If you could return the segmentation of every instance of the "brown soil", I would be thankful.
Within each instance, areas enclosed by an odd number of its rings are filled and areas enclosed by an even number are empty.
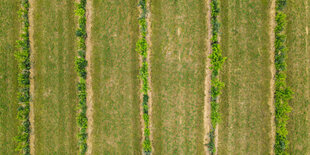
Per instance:
[[[151,24],[151,14],[150,1],[148,1],[147,4],[148,15],[147,14],[146,20],[148,25],[147,26],[147,30],[148,32],[146,38],[148,45],[148,50],[147,61],[148,65],[149,79],[148,77],[149,86],[150,90],[148,91],[149,101],[148,103],[149,107],[149,120],[152,120],[152,93],[151,70],[151,61],[150,63],[151,49],[152,45],[151,38],[152,33]],[[149,128],[152,129],[152,121],[149,121]],[[153,141],[152,135],[152,131],[150,135],[151,145]],[[152,152],[154,152],[154,148],[152,144]]]
[[[210,140],[209,133],[211,129],[211,116],[210,118],[211,113],[210,96],[211,80],[211,73],[212,71],[210,69],[211,63],[210,65],[210,60],[208,57],[211,53],[211,47],[210,40],[212,36],[211,33],[211,24],[210,22],[211,18],[210,1],[208,0],[206,0],[205,4],[206,6],[207,12],[206,18],[207,28],[207,32],[206,45],[207,49],[206,54],[207,58],[206,59],[206,66],[205,70],[206,74],[205,79],[205,88],[204,107],[204,127],[205,131],[204,144],[208,144]],[[206,145],[205,147],[205,151],[207,155],[211,154],[210,153],[209,149]]]
[[[88,75],[86,80],[87,88],[87,110],[86,114],[88,119],[88,126],[87,130],[88,136],[87,143],[88,149],[86,153],[87,154],[89,155],[92,154],[92,140],[93,120],[93,103],[92,99],[93,95],[92,84],[91,72],[92,74],[91,65],[92,67],[91,59],[91,55],[93,46],[91,41],[91,37],[92,19],[92,0],[88,0],[86,6],[86,22],[87,20],[86,27],[87,34],[86,43],[86,59],[88,62],[87,71]]]
[[[34,61],[34,53],[35,55],[34,46],[34,41],[33,37],[34,33],[34,28],[33,30],[34,24],[33,14],[34,2],[36,0],[29,0],[30,7],[29,10],[29,32],[30,48],[31,52],[30,61],[33,63]],[[35,154],[35,130],[34,126],[35,124],[34,119],[35,115],[34,114],[34,109],[33,102],[34,101],[30,100],[30,111],[29,115],[30,127],[30,154]],[[30,95],[33,100],[34,97],[34,71],[33,64],[32,65],[30,69]]]
[[[275,19],[275,0],[273,0],[271,1],[270,12],[270,23],[269,27],[270,27],[269,33],[270,39],[270,59],[271,63],[270,67],[271,77],[272,77],[270,81],[270,95],[268,103],[270,108],[271,117],[270,122],[271,126],[270,139],[270,144],[271,150],[270,154],[274,155],[274,149],[273,149],[275,142],[275,111],[274,102],[274,98],[275,86],[274,88],[275,82],[275,73],[274,54],[274,49],[275,51],[274,45],[275,37],[274,37]]]

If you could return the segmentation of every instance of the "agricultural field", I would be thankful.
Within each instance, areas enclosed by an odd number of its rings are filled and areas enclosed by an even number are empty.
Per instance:
[[[14,52],[17,50],[16,45],[16,41],[19,37],[20,24],[18,16],[16,16],[16,12],[19,10],[20,4],[18,0],[1,0],[0,3],[0,41],[0,154],[17,154],[14,150],[16,146],[13,137],[17,136],[17,131],[18,121],[16,117],[17,109],[19,104],[16,104],[18,101],[16,97],[17,91],[17,74],[18,72],[17,63],[14,57]]]
[[[220,16],[222,25],[221,29],[222,33],[220,37],[223,54],[228,59],[223,66],[223,70],[221,76],[225,86],[220,97],[220,112],[223,118],[219,124],[218,135],[218,154],[268,154],[272,151],[271,134],[271,113],[268,101],[270,97],[270,79],[272,78],[270,68],[271,63],[270,58],[270,47],[272,43],[269,38],[269,12],[270,4],[268,0],[258,1],[223,0],[221,3],[221,11]]]
[[[142,142],[141,138],[142,134],[140,112],[140,105],[141,101],[140,92],[140,81],[138,77],[139,73],[139,54],[135,51],[136,45],[139,35],[139,30],[138,21],[139,13],[136,1],[126,0],[125,1],[119,0],[108,1],[94,0],[92,4],[93,10],[92,16],[91,43],[93,48],[90,60],[90,75],[92,80],[91,84],[93,111],[93,121],[91,138],[92,140],[92,150],[89,150],[94,154],[142,154]]]
[[[310,134],[310,68],[310,50],[308,47],[310,40],[309,32],[310,20],[307,19],[310,17],[310,2],[306,1],[297,1],[289,0],[285,11],[287,15],[287,41],[288,53],[287,68],[288,84],[294,92],[293,98],[289,105],[292,107],[292,111],[290,114],[290,119],[288,123],[288,139],[290,143],[289,146],[289,154],[310,154],[310,140],[309,142]]]
[[[310,2],[304,0],[134,0],[0,0],[0,155],[28,154],[35,155],[49,154],[56,155],[104,155],[108,154],[151,155],[190,155],[194,154],[221,155],[234,154],[255,155],[279,155],[283,154],[300,155],[310,154],[310,50],[308,49],[310,18]]]
[[[78,149],[76,116],[77,92],[76,86],[78,77],[74,67],[74,62],[76,50],[76,38],[75,36],[76,22],[74,14],[74,2],[70,0],[63,1],[53,0],[34,0],[31,7],[32,12],[33,24],[30,28],[33,32],[32,39],[30,35],[30,39],[33,47],[32,53],[33,73],[33,93],[34,137],[34,145],[32,149],[33,153],[38,154],[77,154]]]
[[[204,94],[205,64],[207,51],[206,44],[207,27],[205,22],[206,20],[206,8],[203,0],[185,0],[173,1],[151,0],[151,26],[152,30],[151,39],[152,44],[151,49],[150,61],[151,69],[150,73],[151,79],[152,104],[151,121],[151,136],[153,136],[153,141],[154,154],[205,154],[204,135],[204,124],[203,126]]]

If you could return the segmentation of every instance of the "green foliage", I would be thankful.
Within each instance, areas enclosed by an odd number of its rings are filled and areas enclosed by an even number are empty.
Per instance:
[[[87,72],[86,71],[87,62],[85,58],[86,57],[76,57],[75,62],[75,67],[80,77],[86,79]]]
[[[87,128],[88,120],[86,114],[87,109],[86,100],[87,95],[86,88],[86,81],[87,73],[86,69],[87,65],[86,54],[85,49],[86,51],[86,45],[85,41],[87,36],[86,27],[86,0],[80,0],[80,1],[76,6],[75,15],[78,16],[78,24],[79,26],[76,32],[76,36],[78,37],[78,49],[79,47],[78,53],[78,57],[76,57],[75,62],[75,67],[80,79],[77,87],[78,91],[79,102],[77,108],[78,108],[77,123],[79,128],[80,128],[78,136],[80,153],[81,155],[86,154],[87,148],[87,139],[88,135],[87,132]]]
[[[29,4],[28,0],[21,0],[21,8],[18,12],[19,17],[20,16],[22,24],[22,31],[20,35],[20,40],[16,41],[17,42],[17,46],[20,50],[15,53],[15,57],[18,63],[19,72],[18,75],[18,84],[19,90],[17,96],[19,103],[18,111],[17,114],[17,118],[21,123],[18,129],[18,134],[14,139],[17,144],[16,151],[20,152],[21,154],[28,155],[30,154],[30,146],[29,142],[30,134],[30,123],[29,119],[30,105],[29,103],[30,99],[30,91],[29,93],[30,87],[30,52],[29,29],[29,20],[28,16],[29,8]]]
[[[215,129],[217,124],[220,120],[220,114],[218,111],[219,107],[218,100],[217,102],[218,97],[221,93],[221,89],[224,87],[224,83],[220,81],[218,75],[221,68],[223,64],[227,58],[222,56],[222,52],[220,48],[220,46],[218,42],[218,34],[220,26],[220,24],[218,21],[217,16],[218,16],[220,12],[219,3],[217,0],[211,0],[211,17],[212,33],[211,44],[212,48],[212,52],[210,56],[209,57],[211,61],[211,65],[210,69],[212,70],[211,83],[211,123],[212,127],[210,133],[209,132],[210,141],[207,145],[212,155],[213,154],[215,153]]]
[[[210,141],[207,145],[212,155],[213,154],[216,152],[215,143],[215,130],[212,126],[210,133],[209,132]]]
[[[287,153],[288,143],[287,137],[288,132],[286,126],[288,118],[289,120],[288,113],[292,110],[288,103],[288,102],[292,97],[293,93],[290,88],[286,87],[286,64],[285,62],[287,49],[285,46],[286,35],[282,33],[286,25],[286,15],[282,11],[286,4],[286,0],[276,0],[276,15],[275,19],[276,23],[275,32],[275,65],[276,69],[275,88],[275,121],[276,125],[275,150],[275,154],[280,155],[285,154],[289,154]]]
[[[141,16],[141,18],[144,18],[144,20],[147,13],[147,11],[146,0],[139,0],[138,7],[139,5],[142,11]]]
[[[146,19],[147,11],[146,0],[140,0],[138,6],[140,6],[140,7],[142,11],[139,19],[140,31],[141,38],[137,41],[136,46],[136,50],[142,57],[142,65],[140,69],[139,76],[142,82],[143,104],[142,102],[143,110],[144,130],[144,134],[143,149],[145,154],[150,154],[152,150],[150,138],[149,120],[148,107],[148,98],[149,100],[148,91],[149,90],[148,83],[148,72],[147,53],[147,49],[148,47],[146,39],[147,31],[147,23]]]
[[[215,74],[216,76],[218,73],[221,68],[222,64],[224,63],[227,58],[222,56],[220,46],[218,43],[214,43],[216,44],[212,44],[212,53],[209,57],[211,60],[211,68],[210,68]]]
[[[283,31],[285,26],[286,26],[286,15],[282,12],[277,11],[275,19],[277,24],[275,28],[275,33],[277,34]]]
[[[286,0],[277,0],[276,3],[276,10],[282,11],[286,5]]]
[[[136,46],[136,51],[140,53],[143,57],[144,58],[148,57],[147,56],[147,43],[145,38],[141,38],[137,41]]]

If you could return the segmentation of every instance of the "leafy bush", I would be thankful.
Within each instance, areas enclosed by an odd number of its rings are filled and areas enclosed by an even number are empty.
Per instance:
[[[216,152],[215,143],[215,130],[212,126],[211,129],[211,130],[209,134],[210,140],[210,141],[207,145],[212,155],[213,154]]]
[[[286,0],[277,0],[276,3],[276,10],[282,11],[286,5]]]
[[[140,31],[141,38],[137,41],[136,46],[136,50],[142,57],[142,67],[141,65],[139,76],[142,81],[142,85],[143,101],[142,105],[143,107],[143,117],[145,129],[144,127],[144,134],[143,149],[145,154],[150,154],[152,150],[151,146],[150,135],[149,123],[148,104],[148,98],[149,100],[148,91],[149,90],[148,83],[148,72],[147,53],[147,49],[148,47],[146,39],[147,31],[147,20],[146,22],[147,11],[146,0],[140,0],[138,6],[140,6],[141,10],[142,11],[139,19]]]
[[[78,91],[79,102],[77,107],[78,107],[77,123],[79,128],[80,128],[78,136],[79,142],[80,155],[81,154],[85,154],[87,150],[87,136],[88,138],[87,128],[88,120],[86,114],[87,108],[86,99],[87,95],[86,88],[86,81],[87,73],[86,69],[87,65],[86,54],[85,49],[86,51],[86,45],[85,41],[87,36],[86,27],[86,0],[80,0],[80,1],[76,6],[75,15],[78,16],[78,24],[79,26],[76,32],[76,36],[79,38],[78,43],[78,55],[75,59],[75,67],[77,72],[79,76],[79,82],[77,87]]]
[[[220,12],[219,3],[217,0],[211,0],[211,17],[212,33],[211,44],[212,48],[212,52],[210,56],[209,57],[211,60],[211,65],[210,69],[212,70],[211,83],[211,130],[209,134],[210,140],[210,141],[207,145],[212,155],[213,154],[215,153],[215,134],[216,126],[220,119],[220,114],[218,111],[219,105],[217,100],[219,95],[221,94],[221,90],[224,86],[224,83],[220,81],[218,75],[221,68],[223,64],[227,58],[222,56],[220,46],[218,40],[218,34],[220,26],[220,24],[218,21],[217,16],[218,16]]]
[[[29,29],[29,20],[28,16],[29,10],[29,4],[28,0],[21,0],[21,8],[18,13],[21,19],[22,25],[22,31],[20,36],[20,40],[17,40],[17,46],[20,50],[15,53],[15,57],[18,63],[19,72],[18,75],[18,84],[19,90],[17,96],[19,104],[17,115],[17,119],[22,122],[18,128],[18,134],[14,139],[17,143],[16,151],[20,152],[21,154],[28,155],[30,154],[30,146],[29,142],[30,134],[30,123],[29,119],[30,105],[29,103],[30,99],[30,91],[29,93],[30,87],[30,52]]]
[[[275,149],[275,154],[287,154],[288,143],[287,136],[288,132],[286,128],[287,120],[289,119],[288,114],[291,110],[291,108],[288,104],[288,102],[292,97],[293,93],[290,88],[286,87],[286,64],[285,62],[287,49],[285,46],[286,35],[282,33],[286,25],[286,16],[284,12],[282,12],[286,4],[286,0],[276,0],[276,15],[275,19],[276,23],[275,32],[275,65],[276,69],[275,88],[275,122],[276,126]]]

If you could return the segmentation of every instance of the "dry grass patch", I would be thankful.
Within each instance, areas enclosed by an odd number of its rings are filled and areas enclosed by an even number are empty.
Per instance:
[[[288,21],[286,34],[287,34],[288,59],[286,60],[287,64],[287,83],[291,88],[294,93],[293,98],[290,102],[290,106],[292,107],[292,111],[290,115],[287,127],[288,131],[288,135],[289,145],[288,152],[291,154],[310,154],[310,110],[310,50],[308,46],[310,40],[310,36],[307,31],[307,30],[310,25],[310,19],[309,21],[310,13],[310,2],[304,1],[298,1],[288,0],[285,12],[287,15],[287,21]]]
[[[91,71],[93,94],[92,100],[93,104],[93,128],[91,137],[92,141],[92,152],[96,154],[142,154],[142,146],[141,142],[142,135],[140,117],[140,81],[138,77],[139,73],[139,54],[135,50],[139,32],[138,20],[139,14],[137,3],[139,1],[125,0],[117,0],[109,1],[93,0],[93,6],[92,35],[91,40],[93,47],[91,58]]]
[[[218,138],[218,154],[269,154],[272,148],[270,147],[271,143],[270,137],[271,127],[271,113],[269,107],[268,100],[270,96],[270,86],[271,72],[269,68],[270,63],[269,11],[270,1],[266,0],[260,1],[253,1],[223,0],[221,3],[221,12],[220,16],[221,20],[221,44],[224,56],[228,58],[221,73],[222,79],[225,84],[220,100],[220,112],[222,116],[222,120],[219,125]]]
[[[206,44],[205,39],[207,35],[206,24],[206,9],[204,0],[183,0],[175,1],[151,0],[151,10],[152,14],[151,21],[152,34],[151,39],[152,45],[150,59],[151,66],[152,98],[152,115],[151,119],[152,127],[151,131],[153,139],[152,144],[154,149],[152,154],[205,154],[204,137],[205,133],[204,126],[204,97],[205,81]]]
[[[77,154],[78,150],[76,117],[77,91],[77,75],[74,66],[74,59],[76,51],[75,45],[76,41],[75,33],[76,25],[74,13],[74,2],[69,0],[64,1],[52,0],[48,1],[42,0],[35,0],[33,3],[33,47],[34,55],[32,60],[34,73],[34,90],[33,94],[35,130],[35,154]]]
[[[1,0],[0,3],[0,149],[0,154],[18,154],[15,151],[16,143],[13,138],[17,135],[17,128],[20,124],[20,121],[17,120],[17,110],[18,106],[17,93],[18,88],[17,85],[17,78],[18,70],[17,63],[15,59],[14,54],[18,49],[16,47],[16,42],[19,38],[20,26],[20,22],[17,13],[20,7],[20,0]]]

